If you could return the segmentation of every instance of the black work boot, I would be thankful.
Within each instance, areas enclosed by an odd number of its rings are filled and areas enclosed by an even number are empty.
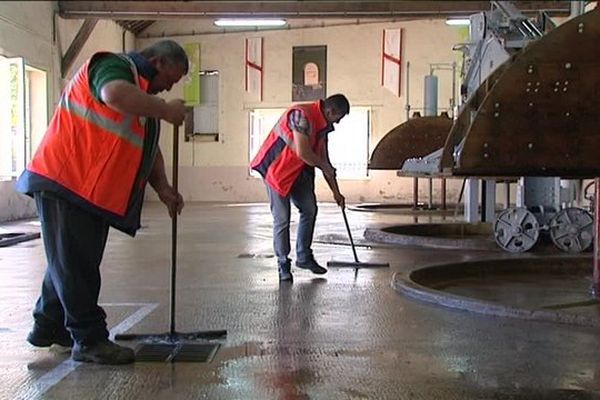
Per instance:
[[[54,344],[64,347],[73,347],[73,341],[68,331],[63,327],[50,329],[41,327],[41,326],[35,322],[32,329],[27,336],[27,341],[34,346],[39,347],[49,347]]]
[[[293,281],[293,277],[291,271],[291,266],[290,262],[285,264],[280,264],[278,268],[279,272],[279,281],[282,282],[287,281],[291,282]]]
[[[121,346],[107,339],[90,345],[86,345],[77,343],[76,342],[72,350],[72,359],[76,361],[91,362],[102,364],[110,364],[114,365],[121,364],[126,364],[134,362],[135,358],[133,350],[127,347]]]
[[[297,261],[296,264],[297,267],[303,269],[307,269],[311,271],[315,274],[321,275],[326,273],[327,269],[319,265],[314,259],[315,258],[312,258],[306,262],[302,262],[302,263]]]

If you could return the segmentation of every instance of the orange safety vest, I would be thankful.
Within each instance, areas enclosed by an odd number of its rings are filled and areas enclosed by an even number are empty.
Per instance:
[[[65,89],[45,135],[26,170],[41,176],[59,185],[103,211],[122,217],[126,215],[130,199],[136,184],[136,179],[142,162],[145,133],[144,118],[120,113],[98,101],[93,95],[89,86],[89,67],[92,57],[79,70]],[[149,81],[138,75],[137,67],[129,58],[124,57],[130,62],[137,86],[146,93]],[[138,182],[143,186],[146,182]]]
[[[327,120],[323,114],[321,100],[313,103],[291,106],[280,118],[267,137],[249,166],[260,173],[267,183],[279,194],[284,197],[290,193],[294,183],[307,164],[298,157],[295,151],[293,132],[288,126],[288,119],[291,112],[295,110],[303,111],[309,124],[309,141],[311,147],[319,156],[324,149],[326,135],[333,130],[333,126]]]

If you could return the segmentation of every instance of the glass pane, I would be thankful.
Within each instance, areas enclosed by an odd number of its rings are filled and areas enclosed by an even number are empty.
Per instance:
[[[8,58],[0,57],[0,178],[4,179],[17,176],[25,167],[26,148],[25,137],[25,84],[24,63],[22,58]]]

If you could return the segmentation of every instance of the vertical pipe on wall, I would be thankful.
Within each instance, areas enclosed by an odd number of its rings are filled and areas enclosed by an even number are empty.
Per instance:
[[[405,108],[406,112],[406,119],[407,121],[410,117],[410,113],[409,90],[410,81],[409,76],[410,67],[410,63],[411,62],[407,61],[406,66],[406,104]]]
[[[432,74],[425,76],[424,89],[424,116],[436,116],[438,107],[438,77]]]

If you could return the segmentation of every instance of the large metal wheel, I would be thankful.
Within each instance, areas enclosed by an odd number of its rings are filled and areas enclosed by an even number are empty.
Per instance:
[[[506,251],[513,253],[520,253],[525,252],[532,248],[538,240],[540,231],[539,224],[534,214],[529,211],[525,208],[509,208],[499,213],[493,225],[494,231],[494,237],[497,244]]]
[[[573,253],[579,253],[584,251],[592,245],[593,239],[593,219],[591,214],[584,209],[572,207],[574,208],[566,208],[560,211],[550,222],[549,226],[551,238],[554,244],[564,252]]]

